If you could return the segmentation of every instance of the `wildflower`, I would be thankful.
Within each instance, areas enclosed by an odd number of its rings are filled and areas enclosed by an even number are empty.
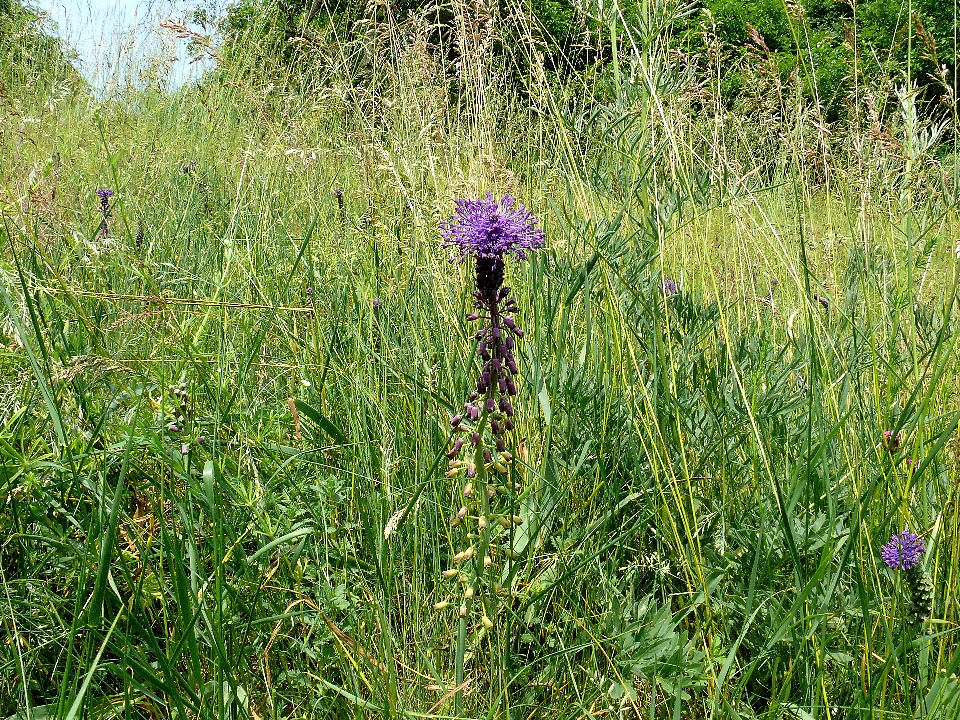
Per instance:
[[[898,535],[894,534],[891,539],[881,550],[881,558],[892,570],[909,570],[918,565],[925,550],[923,542],[918,535],[906,530]]]
[[[919,625],[930,615],[932,609],[933,593],[932,579],[922,566],[922,557],[925,551],[924,543],[915,533],[905,530],[898,535],[894,534],[891,539],[881,550],[881,558],[887,566],[894,570],[903,571],[909,602],[908,624],[912,627]]]
[[[476,259],[476,285],[478,298],[487,303],[505,299],[496,295],[503,284],[504,255],[509,254],[520,260],[525,260],[527,252],[542,247],[544,242],[544,232],[536,226],[537,222],[531,212],[509,195],[503,195],[498,203],[489,192],[485,200],[457,200],[454,216],[440,226],[445,236],[444,246],[456,250],[454,260],[462,262],[470,255]]]
[[[140,252],[142,248],[145,236],[144,228],[144,224],[142,218],[138,222],[138,227],[135,239],[136,250]]]
[[[666,296],[670,296],[678,293],[679,289],[677,283],[673,280],[668,278],[663,280],[662,285],[663,292]]]
[[[883,441],[887,449],[891,454],[896,453],[900,446],[902,438],[902,432],[895,432],[892,430],[885,430],[883,433]]]
[[[101,223],[99,231],[100,237],[105,238],[109,237],[108,219],[110,218],[111,214],[109,206],[109,199],[115,192],[109,189],[98,189],[96,193],[100,200]]]
[[[372,302],[372,305],[374,309],[379,309],[381,306],[381,302],[378,298],[374,298]]]
[[[528,253],[544,245],[544,234],[531,212],[507,194],[496,201],[491,193],[484,200],[457,200],[454,215],[440,225],[444,247],[453,250],[451,262],[464,262],[469,256],[474,259],[475,280],[473,309],[465,316],[468,322],[481,321],[483,326],[472,335],[482,364],[476,384],[463,408],[450,422],[453,433],[459,434],[447,456],[452,462],[461,453],[465,454],[467,483],[462,492],[464,503],[456,517],[457,523],[469,516],[477,516],[477,533],[466,537],[477,543],[454,555],[453,562],[460,565],[470,560],[477,551],[483,562],[464,565],[464,580],[470,582],[460,608],[460,632],[458,636],[455,662],[457,683],[462,682],[468,602],[472,603],[475,593],[488,586],[493,562],[489,553],[494,532],[488,516],[510,529],[513,525],[502,515],[490,512],[498,492],[486,483],[487,473],[493,471],[506,472],[507,466],[489,449],[495,445],[499,454],[507,451],[502,435],[514,427],[514,408],[509,398],[517,394],[515,349],[524,332],[516,323],[517,302],[509,286],[505,286],[505,257],[511,255],[518,260],[524,260]],[[488,493],[474,493],[473,478],[487,486]],[[493,627],[488,615],[481,609],[485,628]],[[458,691],[455,701],[458,715],[462,696]]]

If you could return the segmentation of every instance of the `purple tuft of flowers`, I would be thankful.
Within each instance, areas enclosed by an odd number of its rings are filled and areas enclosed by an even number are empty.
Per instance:
[[[678,284],[673,280],[668,278],[663,280],[662,287],[664,294],[668,296],[677,294],[679,291]]]
[[[445,237],[444,247],[452,247],[459,251],[459,256],[453,259],[461,262],[469,256],[502,262],[503,256],[509,252],[522,261],[526,256],[526,252],[542,247],[544,242],[544,231],[537,227],[537,221],[531,212],[509,195],[503,195],[498,202],[489,192],[484,200],[456,200],[456,209],[452,218],[440,225]]]
[[[910,570],[919,565],[925,549],[924,543],[917,534],[905,530],[899,534],[892,535],[890,541],[881,548],[881,558],[892,570]]]

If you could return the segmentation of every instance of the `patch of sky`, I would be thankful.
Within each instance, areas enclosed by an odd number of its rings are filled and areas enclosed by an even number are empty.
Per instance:
[[[75,51],[78,69],[99,95],[108,96],[132,87],[152,86],[168,91],[173,91],[198,78],[215,64],[212,58],[188,38],[178,27],[209,36],[214,35],[214,28],[200,26],[192,22],[197,2],[193,0],[33,0],[30,4],[44,15],[48,30],[62,39]],[[203,7],[210,8],[210,3],[204,2]]]

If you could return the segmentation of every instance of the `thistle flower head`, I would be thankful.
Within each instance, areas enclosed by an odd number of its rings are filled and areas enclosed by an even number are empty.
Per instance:
[[[544,245],[544,231],[537,227],[537,220],[530,211],[509,195],[503,195],[498,202],[489,192],[485,199],[475,200],[456,199],[456,209],[452,218],[440,225],[444,235],[444,246],[456,250],[453,260],[461,262],[471,255],[478,259],[501,260],[508,252],[521,260],[526,259],[526,253]]]
[[[917,534],[905,530],[899,534],[892,535],[890,541],[881,548],[881,558],[892,570],[910,570],[919,564],[925,549],[924,543]]]

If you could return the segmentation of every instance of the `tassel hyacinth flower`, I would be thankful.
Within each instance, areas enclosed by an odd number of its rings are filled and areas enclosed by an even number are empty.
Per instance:
[[[489,193],[484,200],[457,200],[453,217],[441,225],[445,247],[453,250],[452,263],[474,258],[475,280],[472,311],[466,315],[469,322],[482,324],[473,336],[482,363],[480,373],[462,411],[450,420],[453,442],[447,455],[449,462],[447,477],[462,481],[451,526],[461,528],[462,549],[452,557],[452,566],[442,573],[444,579],[463,585],[451,602],[438,602],[438,608],[456,607],[460,615],[456,654],[456,684],[462,684],[467,624],[479,619],[474,628],[480,632],[492,632],[497,595],[507,591],[492,579],[501,579],[493,569],[497,557],[516,558],[512,545],[513,529],[523,522],[507,505],[520,487],[508,481],[512,457],[504,438],[514,427],[514,399],[517,393],[516,343],[525,335],[514,318],[518,307],[510,287],[505,285],[505,258],[526,259],[528,253],[544,245],[544,233],[533,214],[507,194],[497,200]],[[462,695],[458,692],[455,700],[458,714]],[[498,508],[498,497],[507,501]]]
[[[932,581],[922,566],[922,560],[925,549],[923,541],[913,532],[905,530],[899,534],[892,535],[891,540],[881,548],[881,558],[889,568],[903,572],[909,598],[909,614],[906,622],[912,627],[919,625],[930,615],[932,609],[933,591]]]
[[[99,231],[100,238],[108,238],[110,235],[108,221],[111,216],[109,204],[109,200],[115,191],[108,189],[98,189],[96,193],[100,200],[101,223]]]

